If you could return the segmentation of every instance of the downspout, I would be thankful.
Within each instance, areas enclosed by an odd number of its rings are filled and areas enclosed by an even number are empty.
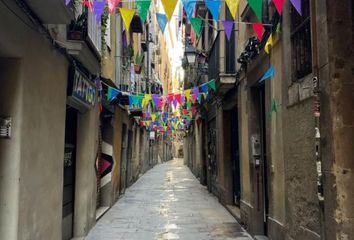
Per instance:
[[[315,134],[316,162],[317,176],[318,198],[319,203],[320,223],[320,239],[323,240],[325,239],[324,221],[324,201],[323,176],[322,166],[323,166],[321,154],[321,137],[320,128],[321,130],[320,122],[321,108],[320,104],[321,102],[320,81],[319,77],[318,56],[318,49],[317,22],[316,1],[310,1],[311,15],[312,40],[312,44],[313,80],[314,108],[315,126]]]

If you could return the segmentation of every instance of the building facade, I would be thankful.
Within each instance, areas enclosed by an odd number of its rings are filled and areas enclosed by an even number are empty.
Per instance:
[[[37,2],[29,1],[3,1],[0,5],[1,18],[0,57],[1,80],[0,87],[0,118],[1,122],[0,155],[1,168],[0,172],[0,239],[83,239],[96,222],[140,176],[158,163],[158,143],[150,140],[149,135],[145,128],[140,127],[138,117],[142,110],[132,111],[124,100],[127,92],[151,93],[153,89],[162,89],[162,87],[153,88],[151,82],[151,62],[148,56],[152,46],[149,41],[150,20],[142,23],[138,15],[134,16],[130,30],[126,32],[119,10],[109,16],[106,8],[99,22],[95,15],[79,2],[73,0],[66,6],[64,1]],[[136,53],[144,55],[143,72],[136,73],[133,67]],[[108,87],[122,90],[122,98],[106,100]],[[120,7],[134,8],[134,1],[121,3]],[[131,46],[132,51],[125,51],[125,42]]]
[[[321,1],[301,0],[302,15],[299,14],[289,1],[285,1],[281,16],[277,12],[272,2],[263,2],[263,23],[265,23],[261,42],[257,39],[251,24],[258,21],[254,13],[245,0],[241,1],[238,10],[230,40],[227,41],[221,20],[233,20],[230,13],[223,3],[220,12],[220,22],[212,21],[210,13],[203,4],[197,5],[196,14],[204,18],[208,24],[204,24],[200,38],[193,43],[197,50],[208,55],[209,79],[217,79],[218,87],[218,94],[208,102],[208,111],[202,108],[199,110],[203,119],[200,124],[195,123],[185,141],[186,162],[192,170],[233,214],[253,236],[263,235],[271,239],[351,239],[352,234],[349,205],[353,200],[347,185],[351,178],[352,165],[346,160],[351,150],[347,146],[352,140],[351,122],[352,110],[345,110],[346,101],[352,98],[352,75],[350,69],[353,63],[350,57],[353,53],[349,45],[353,43],[353,1],[344,1],[334,6],[330,1]],[[276,73],[266,80],[261,80],[268,69],[274,69]],[[264,49],[271,34],[273,41],[269,55]],[[348,42],[341,46],[340,39],[346,28]],[[197,82],[202,76],[192,76],[190,81]]]

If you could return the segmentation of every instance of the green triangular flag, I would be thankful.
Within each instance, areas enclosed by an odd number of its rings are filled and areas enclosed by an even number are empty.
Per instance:
[[[190,20],[191,24],[193,27],[196,33],[198,39],[199,38],[201,33],[202,21],[204,21],[200,18],[198,17],[196,18],[191,18]]]
[[[191,103],[189,102],[187,102],[187,109],[190,110],[191,108]]]
[[[140,18],[143,24],[146,21],[147,15],[149,9],[151,4],[151,0],[137,0],[137,9],[139,13]]]
[[[262,5],[263,1],[261,0],[247,0],[250,6],[254,12],[260,22],[262,22],[262,13],[263,3]]]
[[[198,99],[199,104],[203,103],[202,102],[202,94],[199,94]]]
[[[271,113],[275,112],[276,114],[277,112],[277,104],[275,99],[273,98],[272,100]]]
[[[209,87],[215,91],[216,91],[216,82],[214,78],[212,81],[211,79],[208,83]]]

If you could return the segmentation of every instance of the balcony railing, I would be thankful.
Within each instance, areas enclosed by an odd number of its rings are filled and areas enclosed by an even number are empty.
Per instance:
[[[97,54],[101,55],[101,27],[100,23],[101,22],[97,23],[96,18],[93,12],[88,12],[87,33],[88,38],[87,40],[97,53]]]

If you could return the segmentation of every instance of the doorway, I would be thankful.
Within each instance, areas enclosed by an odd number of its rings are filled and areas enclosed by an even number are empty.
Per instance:
[[[76,149],[77,127],[77,110],[67,105],[66,112],[65,140],[64,166],[63,189],[63,195],[62,218],[62,240],[70,240],[73,236],[73,223],[74,211],[75,181]]]
[[[127,126],[128,125],[124,124],[122,126],[122,144],[121,149],[122,147],[121,154],[121,172],[120,177],[121,175],[120,188],[120,194],[124,194],[126,187],[126,178],[127,160],[127,144],[128,140],[127,131]]]
[[[269,211],[268,190],[268,176],[269,178],[267,158],[266,127],[266,121],[267,117],[266,108],[265,85],[263,84],[252,87],[251,94],[252,99],[251,104],[252,105],[251,112],[251,120],[250,124],[251,128],[251,147],[253,167],[253,171],[254,193],[255,215],[255,234],[267,235],[268,231],[268,215]]]
[[[231,129],[231,151],[232,173],[232,177],[233,203],[238,207],[240,207],[241,194],[241,185],[240,166],[239,145],[239,141],[238,136],[239,138],[238,123],[238,113],[236,108],[235,108],[230,111]]]

